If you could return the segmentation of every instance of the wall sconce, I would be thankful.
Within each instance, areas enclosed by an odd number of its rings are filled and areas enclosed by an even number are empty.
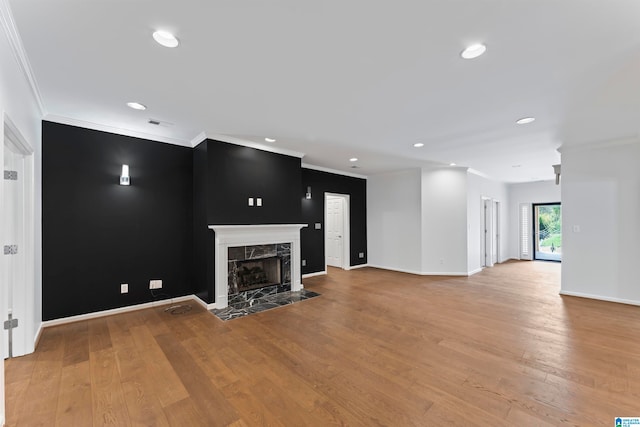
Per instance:
[[[129,186],[130,184],[129,170],[129,166],[123,163],[122,167],[122,171],[120,177],[120,182],[119,180],[120,185]]]
[[[311,187],[309,186],[307,187],[307,191],[305,197],[305,198],[309,200],[312,198],[311,189]]]
[[[561,164],[556,164],[558,165],[552,165],[555,175],[555,184],[558,185],[560,184],[561,166]]]

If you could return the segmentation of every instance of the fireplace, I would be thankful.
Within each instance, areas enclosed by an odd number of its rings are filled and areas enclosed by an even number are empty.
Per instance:
[[[275,244],[250,245],[228,248],[228,294],[229,298],[240,293],[256,289],[274,286],[279,286],[274,292],[282,292],[291,288],[291,243],[282,242]]]
[[[235,268],[230,268],[229,274],[230,280],[235,286],[229,289],[229,295],[250,290],[277,285],[281,285],[281,259],[277,257],[272,257],[268,258],[255,260],[248,260],[235,262]]]
[[[211,308],[226,308],[231,300],[247,298],[255,289],[260,290],[266,288],[273,292],[298,291],[302,289],[300,264],[300,228],[307,226],[303,224],[279,224],[275,225],[212,225],[208,226],[215,232],[215,302]]]

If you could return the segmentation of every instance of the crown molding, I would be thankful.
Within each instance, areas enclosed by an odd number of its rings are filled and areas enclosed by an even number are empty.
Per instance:
[[[207,139],[206,133],[205,132],[201,132],[192,139],[190,143],[191,148],[194,148]]]
[[[192,144],[192,140],[186,140],[156,135],[102,124],[85,121],[66,117],[48,114],[44,118],[43,120],[73,126],[110,133],[138,138],[175,145],[193,148]]]
[[[302,163],[302,168],[314,170],[340,175],[364,179],[368,179],[368,176],[360,174],[352,173],[325,167]]]
[[[7,143],[11,144],[15,148],[18,153],[25,155],[29,155],[35,152],[33,148],[26,139],[15,124],[5,112],[4,117],[4,135]]]
[[[489,180],[493,180],[490,176],[478,170],[471,168],[466,168],[466,171],[470,174],[472,174]]]
[[[0,24],[2,25],[13,54],[25,79],[28,83],[30,89],[38,106],[41,116],[46,116],[46,111],[38,85],[29,60],[16,26],[15,22],[8,0],[0,0]]]
[[[303,158],[306,154],[304,153],[279,147],[262,144],[229,135],[219,134],[206,134],[203,132],[208,139],[219,141],[261,150],[294,157]]]
[[[612,139],[592,141],[590,142],[571,144],[569,145],[565,143],[556,149],[560,154],[571,151],[575,152],[592,150],[609,148],[640,143],[640,134],[634,134],[618,138]]]

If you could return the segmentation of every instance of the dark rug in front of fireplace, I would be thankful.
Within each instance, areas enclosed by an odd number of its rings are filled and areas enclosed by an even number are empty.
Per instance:
[[[321,294],[303,289],[300,291],[289,291],[265,296],[237,303],[234,303],[223,309],[214,309],[210,311],[219,318],[224,321],[238,318],[276,308],[292,304],[322,295]]]

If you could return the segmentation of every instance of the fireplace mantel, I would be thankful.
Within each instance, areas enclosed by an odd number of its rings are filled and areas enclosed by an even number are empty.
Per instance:
[[[261,224],[257,225],[208,225],[215,233],[214,261],[215,265],[215,308],[225,308],[228,304],[228,247],[283,243],[291,243],[291,291],[298,291],[302,289],[300,264],[300,230],[308,224]]]

